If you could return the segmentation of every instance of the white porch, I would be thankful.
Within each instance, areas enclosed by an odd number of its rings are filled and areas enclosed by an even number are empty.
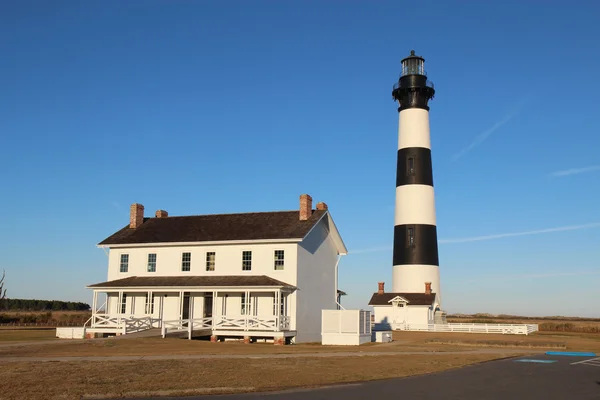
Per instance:
[[[258,338],[272,339],[279,344],[296,335],[294,322],[290,312],[291,295],[295,289],[285,288],[250,288],[246,287],[210,288],[106,288],[93,290],[92,316],[85,326],[89,338],[95,333],[108,334],[127,334],[160,327],[162,337],[176,333],[189,337],[210,336],[212,341],[242,338],[248,342]]]

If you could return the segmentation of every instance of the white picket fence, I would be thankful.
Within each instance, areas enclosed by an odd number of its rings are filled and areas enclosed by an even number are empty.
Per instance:
[[[395,324],[391,327],[395,330],[416,331],[439,332],[451,332],[474,333],[489,333],[526,335],[538,331],[538,324],[496,324],[468,323],[449,323],[445,324]]]

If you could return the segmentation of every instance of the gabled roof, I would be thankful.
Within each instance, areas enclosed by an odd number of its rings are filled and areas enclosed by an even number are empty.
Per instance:
[[[382,294],[374,293],[369,301],[369,305],[382,306],[386,306],[391,305],[390,301],[396,297],[402,297],[408,301],[408,306],[417,305],[431,305],[435,303],[436,294],[434,293],[429,294],[423,293],[393,293],[384,293]]]
[[[307,234],[328,211],[324,210],[314,210],[308,220],[303,221],[299,219],[299,211],[286,211],[186,216],[170,216],[163,218],[144,218],[144,223],[136,229],[132,229],[127,225],[98,244],[101,245],[112,245],[158,243],[208,242],[217,241],[271,240],[280,239],[303,239]]]
[[[88,288],[118,288],[141,287],[242,287],[278,287],[290,289],[295,289],[294,286],[264,275],[252,276],[245,276],[240,276],[147,276],[141,277],[135,276],[89,285]]]

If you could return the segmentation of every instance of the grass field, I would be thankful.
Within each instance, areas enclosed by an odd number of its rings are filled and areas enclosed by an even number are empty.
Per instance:
[[[2,399],[8,400],[43,399],[79,399],[84,398],[154,396],[224,393],[271,390],[296,387],[308,387],[336,383],[351,382],[398,377],[435,372],[498,358],[498,355],[482,355],[386,356],[374,357],[312,358],[291,358],[264,360],[252,359],[178,361],[135,361],[107,362],[9,363],[0,368],[0,381],[2,385]],[[386,367],[380,368],[385,361]]]
[[[25,342],[43,340],[51,340],[56,339],[56,328],[36,328],[4,327],[0,327],[0,345],[4,342]]]
[[[41,324],[51,326],[82,326],[92,314],[88,311],[2,311],[0,314],[0,323],[7,323],[13,325],[22,325]]]
[[[543,346],[555,347],[562,344],[568,350],[600,352],[600,334],[542,332],[529,336],[489,334],[407,332],[395,331],[393,343],[371,343],[360,346],[322,346],[318,344],[302,344],[286,346],[259,343],[247,344],[234,342],[212,343],[207,341],[172,338],[119,338],[73,341],[59,340],[30,344],[16,342],[26,337],[30,340],[53,339],[54,330],[25,329],[0,329],[0,364],[3,357],[23,357],[23,362],[6,362],[0,370],[1,399],[72,399],[112,397],[162,396],[227,393],[270,390],[389,378],[429,373],[519,354],[544,352]],[[31,362],[26,357],[157,355],[200,354],[290,354],[287,358],[255,359],[249,358],[195,360]],[[462,354],[442,354],[451,351],[483,350],[496,346],[506,347],[502,353]],[[360,356],[372,351],[383,352],[401,352],[424,351],[437,353],[424,355],[399,354]],[[356,352],[357,356],[316,357],[317,353]],[[312,354],[299,358],[292,356],[299,353]],[[3,342],[11,345],[2,347]],[[387,368],[380,368],[383,362]]]

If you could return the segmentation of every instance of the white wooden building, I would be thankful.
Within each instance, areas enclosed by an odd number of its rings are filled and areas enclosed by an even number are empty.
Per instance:
[[[129,224],[98,244],[108,252],[108,281],[87,286],[93,290],[93,315],[86,327],[88,335],[97,332],[133,332],[153,327],[161,327],[165,331],[179,330],[209,333],[213,341],[230,338],[243,338],[246,342],[258,338],[272,339],[277,343],[321,341],[321,310],[339,308],[338,267],[340,258],[348,253],[326,204],[321,202],[313,210],[311,197],[305,194],[300,196],[300,208],[292,211],[186,216],[169,216],[166,211],[158,210],[153,218],[144,217],[144,207],[140,204],[132,204]]]
[[[407,324],[427,325],[428,324],[441,323],[445,317],[439,307],[439,300],[437,294],[431,291],[431,283],[425,281],[423,292],[402,293],[398,292],[385,292],[383,282],[378,282],[378,292],[374,293],[369,301],[369,305],[373,307],[374,319],[374,330],[391,330],[402,329]]]

